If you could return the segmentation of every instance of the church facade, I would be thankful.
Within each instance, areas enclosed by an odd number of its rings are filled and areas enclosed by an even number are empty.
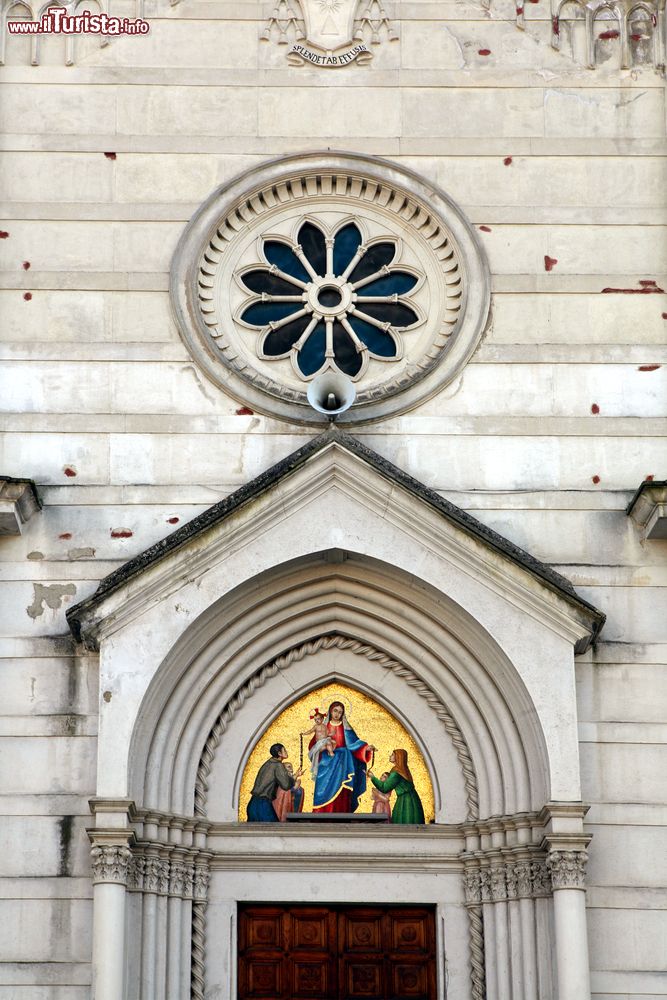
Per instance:
[[[667,682],[665,363],[667,254],[665,204],[665,3],[454,3],[303,0],[238,4],[223,0],[57,5],[70,32],[17,30],[45,14],[22,0],[3,6],[6,220],[3,224],[3,438],[0,468],[0,775],[1,854],[0,997],[4,1000],[637,1000],[667,996],[664,791]],[[101,37],[90,18],[111,17]]]

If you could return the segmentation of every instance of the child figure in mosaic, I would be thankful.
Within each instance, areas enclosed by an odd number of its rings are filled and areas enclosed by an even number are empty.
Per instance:
[[[374,786],[371,790],[371,797],[373,802],[372,811],[375,814],[385,814],[391,818],[391,808],[390,797],[391,793],[384,793]],[[384,783],[389,777],[389,772],[385,772],[380,776],[380,781]]]
[[[314,734],[315,742],[310,749],[311,755],[316,753],[319,757],[319,753],[326,750],[330,757],[334,755],[334,743],[329,735],[324,714],[320,712],[319,708],[315,708],[310,714],[310,718],[313,722],[311,728],[302,733],[303,736]]]

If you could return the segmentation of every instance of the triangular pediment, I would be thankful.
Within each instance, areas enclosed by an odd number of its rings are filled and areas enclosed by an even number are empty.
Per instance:
[[[67,619],[76,638],[97,649],[106,621],[113,619],[115,629],[120,628],[125,613],[137,617],[143,603],[154,605],[165,593],[174,594],[174,579],[194,580],[225,560],[243,537],[271,530],[272,521],[296,513],[307,519],[307,507],[317,499],[320,520],[323,499],[331,508],[345,495],[377,518],[378,531],[393,515],[393,522],[409,537],[411,530],[429,538],[445,560],[451,557],[472,571],[523,597],[530,593],[550,618],[553,611],[571,620],[573,639],[577,652],[584,650],[600,631],[606,617],[578,594],[570,582],[558,573],[347,434],[333,426],[241,488],[202,513],[104,578],[93,595],[68,610]],[[285,550],[285,562],[293,555]],[[339,543],[331,548],[346,548]]]

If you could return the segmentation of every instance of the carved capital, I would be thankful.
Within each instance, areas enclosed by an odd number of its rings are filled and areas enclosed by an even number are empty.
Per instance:
[[[464,887],[465,891],[466,905],[479,905],[482,900],[482,889],[479,869],[467,869],[464,873]]]
[[[193,898],[197,901],[202,901],[207,899],[208,887],[210,879],[210,873],[207,866],[199,864],[195,864],[193,886]]]
[[[125,845],[97,844],[92,847],[91,852],[93,879],[93,883],[116,883],[126,885],[128,880],[128,872],[131,856],[131,850]]]
[[[530,897],[532,893],[531,872],[531,865],[528,860],[516,862],[514,866],[514,874],[516,881],[516,895],[520,898],[526,898]]]
[[[504,865],[497,865],[490,868],[491,894],[494,902],[506,900],[507,894],[506,877]]]
[[[184,870],[183,897],[190,900],[193,896],[194,882],[195,867],[193,862],[186,862],[184,865]]]
[[[531,871],[532,893],[533,897],[542,897],[550,895],[551,891],[551,883],[550,872],[544,860],[531,862]]]
[[[553,890],[564,889],[585,889],[585,869],[587,858],[587,852],[582,850],[568,851],[555,850],[549,853],[546,860],[551,876]]]
[[[187,873],[185,864],[181,861],[172,861],[169,876],[169,895],[183,897]]]
[[[163,880],[162,872],[164,863],[160,858],[149,856],[144,858],[144,869],[143,888],[144,892],[157,893],[161,892],[161,883]]]
[[[139,891],[143,890],[145,860],[143,857],[132,855],[129,865],[128,872],[128,889],[131,891]]]
[[[509,862],[506,867],[505,876],[506,874],[507,898],[510,899],[516,899],[518,895],[518,879],[517,866],[515,863]]]
[[[492,895],[491,880],[490,869],[486,868],[482,868],[479,873],[480,881],[482,902],[492,902]]]

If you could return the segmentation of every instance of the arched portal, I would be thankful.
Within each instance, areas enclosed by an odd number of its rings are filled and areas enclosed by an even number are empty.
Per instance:
[[[156,673],[143,701],[129,756],[131,767],[129,789],[131,797],[149,807],[184,814],[193,813],[197,771],[203,749],[202,734],[210,732],[223,707],[242,691],[244,701],[257,696],[261,671],[286,652],[320,636],[338,633],[367,645],[395,661],[426,687],[452,713],[470,750],[479,790],[478,816],[504,815],[539,809],[550,797],[550,778],[545,743],[529,693],[508,658],[483,628],[445,595],[378,561],[348,556],[342,563],[329,562],[326,552],[305,562],[289,563],[253,580],[211,607],[189,628]],[[283,700],[289,700],[300,679],[292,679],[293,663],[281,665]],[[348,668],[362,685],[373,661],[361,656]],[[252,720],[250,727],[256,730],[261,720]]]
[[[437,912],[437,997],[444,997],[445,981],[464,1000],[555,997],[552,958],[554,940],[560,976],[583,966],[582,882],[585,840],[582,831],[573,658],[600,626],[600,616],[560,577],[351,440],[331,431],[104,581],[97,595],[71,611],[75,632],[100,651],[102,690],[94,842],[96,1000],[162,1000],[236,996],[237,907],[260,900],[286,904],[387,903],[387,895]],[[435,823],[425,826],[363,830],[350,821],[324,835],[312,822],[275,831],[237,822],[237,779],[255,739],[280,709],[326,682],[346,684],[377,699],[420,741],[429,759],[436,792]],[[585,1000],[580,987],[567,1000]]]

